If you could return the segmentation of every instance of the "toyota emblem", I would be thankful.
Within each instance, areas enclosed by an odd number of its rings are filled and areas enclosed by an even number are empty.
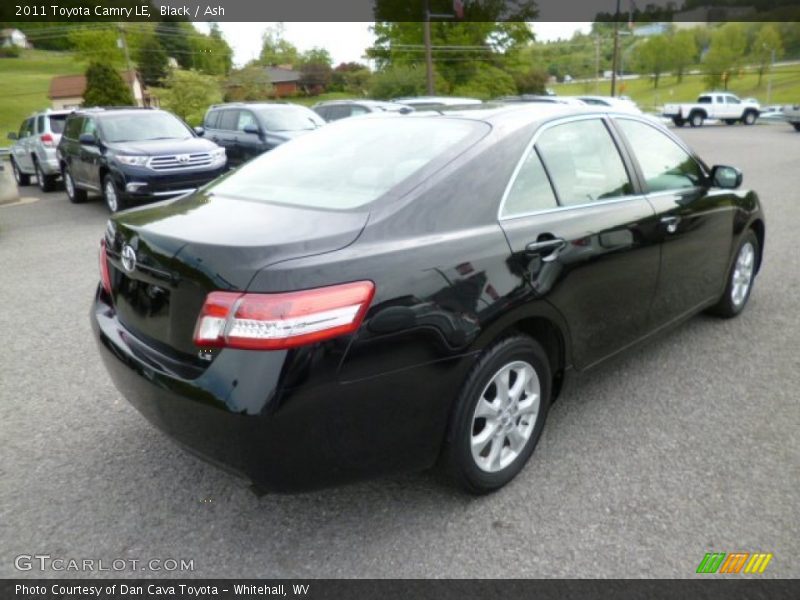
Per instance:
[[[176,158],[180,163],[184,164],[189,162],[190,160],[190,155],[188,154],[180,154],[182,155],[177,155]]]
[[[128,272],[133,272],[136,266],[136,252],[131,246],[126,244],[123,248],[121,254],[121,260],[123,268]]]

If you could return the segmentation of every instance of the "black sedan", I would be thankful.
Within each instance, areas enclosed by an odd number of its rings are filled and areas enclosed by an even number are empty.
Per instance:
[[[100,247],[100,279],[91,318],[104,361],[118,388],[146,418],[193,451],[246,477],[263,490],[297,490],[437,465],[470,492],[483,493],[502,487],[524,467],[541,434],[549,407],[568,378],[705,309],[729,318],[744,310],[761,263],[765,221],[755,192],[740,190],[741,172],[729,166],[708,167],[668,130],[642,117],[556,105],[528,105],[441,114],[377,115],[337,122],[274,150],[190,196],[113,216]]]

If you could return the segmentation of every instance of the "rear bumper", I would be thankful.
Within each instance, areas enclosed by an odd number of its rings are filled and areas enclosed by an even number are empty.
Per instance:
[[[98,292],[90,314],[95,338],[106,367],[119,391],[145,418],[195,454],[246,479],[265,490],[289,492],[312,489],[399,471],[421,470],[435,464],[444,435],[451,400],[457,388],[452,382],[469,368],[465,358],[403,372],[350,383],[339,382],[334,374],[341,355],[326,357],[324,347],[313,347],[291,351],[257,352],[224,349],[206,369],[192,374],[170,365],[170,359],[146,347],[121,325],[112,309]]]

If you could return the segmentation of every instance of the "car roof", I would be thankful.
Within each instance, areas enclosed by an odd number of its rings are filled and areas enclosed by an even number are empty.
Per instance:
[[[277,109],[296,108],[308,108],[299,104],[287,102],[235,102],[211,105],[208,111],[235,108],[265,108],[279,110]]]
[[[414,97],[401,97],[392,99],[392,102],[412,105],[423,104],[459,105],[463,105],[472,104],[477,105],[482,104],[481,100],[475,98],[463,97],[437,96],[416,96]]]
[[[400,103],[391,101],[385,101],[369,99],[341,99],[337,100],[330,100],[319,102],[313,106],[316,107],[338,105],[343,105],[358,104],[370,106],[383,107],[401,108],[404,106]]]
[[[71,112],[72,115],[89,115],[97,117],[103,117],[111,115],[145,113],[169,113],[165,110],[146,107],[87,107],[77,109]]]

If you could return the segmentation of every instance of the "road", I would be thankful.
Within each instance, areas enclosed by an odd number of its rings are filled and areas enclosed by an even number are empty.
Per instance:
[[[2,370],[0,384],[0,576],[78,576],[72,572],[16,571],[13,558],[21,554],[48,554],[57,558],[132,559],[169,558],[194,560],[194,571],[170,575],[225,577],[691,577],[705,552],[763,551],[775,554],[764,576],[800,577],[800,350],[800,254],[797,243],[800,220],[800,136],[787,126],[717,127],[678,131],[708,162],[742,166],[746,184],[760,191],[767,217],[766,258],[746,312],[730,322],[700,315],[664,336],[583,376],[554,406],[532,462],[511,485],[490,497],[469,498],[422,473],[305,494],[256,496],[228,475],[190,456],[149,425],[116,391],[101,365],[89,329],[88,310],[97,280],[97,249],[107,215],[100,200],[71,206],[62,192],[43,194],[33,187],[22,190],[29,203],[0,208],[0,330]],[[164,575],[160,572],[122,571],[120,575]]]

